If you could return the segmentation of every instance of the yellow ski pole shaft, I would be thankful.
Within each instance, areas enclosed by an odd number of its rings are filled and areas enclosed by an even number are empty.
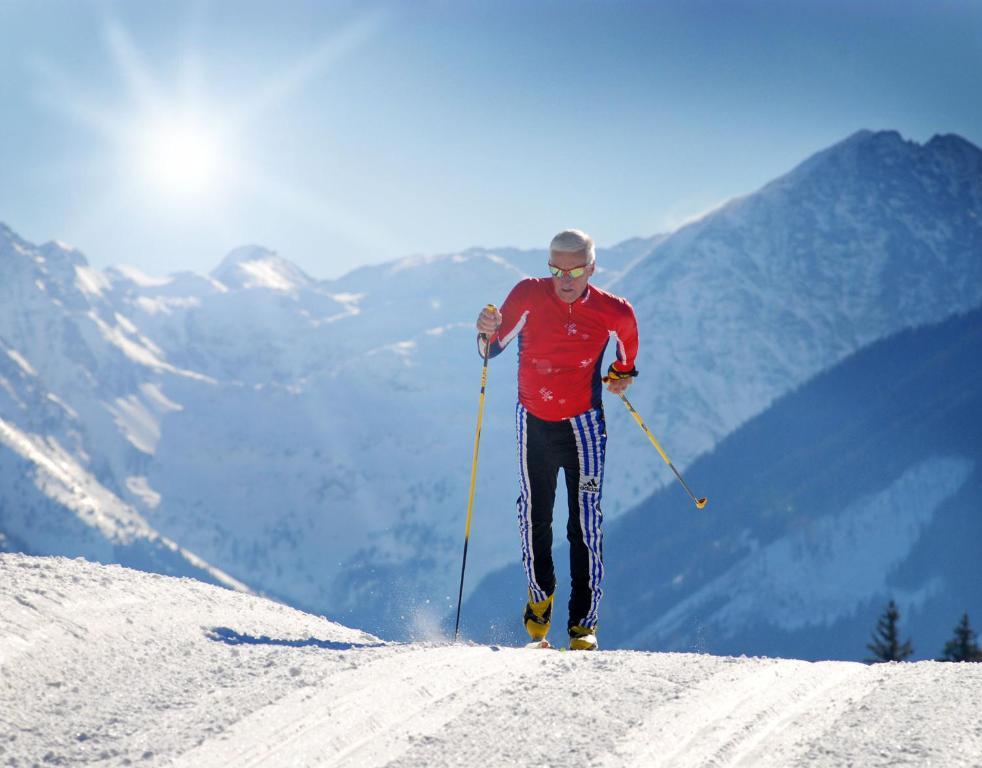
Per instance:
[[[698,509],[704,508],[708,501],[706,497],[697,498],[686,483],[682,476],[674,466],[662,447],[636,410],[623,393],[617,393],[628,410],[659,453],[662,458],[671,469]],[[606,376],[604,380],[606,382]]]
[[[484,406],[488,372],[488,365],[490,341],[486,334],[480,334],[485,342],[482,371],[477,423],[474,445],[465,529],[465,533],[462,563],[454,637],[454,642],[456,642],[459,632],[461,605],[467,554],[472,518],[474,498],[475,494],[479,446],[482,427]],[[486,308],[493,310],[497,308],[490,304]]]

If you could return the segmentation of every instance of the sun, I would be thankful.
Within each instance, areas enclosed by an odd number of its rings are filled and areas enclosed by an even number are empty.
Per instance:
[[[212,126],[210,121],[196,115],[187,115],[176,119],[158,119],[146,122],[136,133],[133,162],[140,168],[143,180],[152,190],[173,198],[198,199],[214,195],[231,170],[229,154],[218,130]]]
[[[275,171],[280,145],[273,146],[260,130],[293,99],[305,97],[309,85],[325,76],[337,61],[366,42],[385,20],[386,14],[372,11],[330,31],[329,35],[292,61],[270,71],[266,80],[246,81],[209,78],[209,67],[203,51],[185,48],[166,69],[172,76],[161,78],[120,21],[109,16],[103,20],[104,41],[114,77],[98,95],[90,93],[56,63],[40,58],[35,63],[38,99],[100,141],[76,165],[88,184],[84,208],[76,215],[88,230],[115,230],[122,215],[136,222],[172,225],[205,223],[215,231],[231,232],[243,226],[244,212],[260,205],[267,212],[286,206],[321,227],[325,221],[353,241],[361,241],[371,226],[358,224],[358,215],[346,210],[334,197],[302,187]]]

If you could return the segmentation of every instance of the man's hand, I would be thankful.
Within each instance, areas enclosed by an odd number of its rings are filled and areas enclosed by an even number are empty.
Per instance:
[[[636,376],[639,375],[635,367],[629,372],[620,371],[613,363],[609,366],[607,376],[603,377],[603,382],[607,384],[608,391],[614,394],[619,395],[623,394]]]
[[[633,381],[633,378],[620,378],[622,379],[607,378],[607,390],[616,395],[623,394]]]
[[[489,305],[482,310],[477,320],[477,330],[481,333],[490,336],[496,332],[502,323],[502,317],[497,308]]]

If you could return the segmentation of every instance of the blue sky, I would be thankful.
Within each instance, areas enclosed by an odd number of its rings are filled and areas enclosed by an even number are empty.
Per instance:
[[[335,277],[361,264],[413,254],[450,252],[475,245],[543,247],[557,230],[574,225],[591,232],[602,246],[666,230],[730,197],[753,191],[813,153],[862,128],[899,130],[906,138],[924,142],[936,133],[956,133],[982,145],[982,1],[658,2],[308,2],[0,0],[0,219],[31,241],[62,240],[80,248],[97,267],[126,262],[156,275],[181,269],[209,272],[233,246],[264,244],[318,277]]]

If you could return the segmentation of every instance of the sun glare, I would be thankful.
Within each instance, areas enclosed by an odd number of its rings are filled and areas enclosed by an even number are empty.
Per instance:
[[[206,221],[211,226],[230,229],[246,201],[282,205],[284,200],[321,225],[327,216],[341,230],[354,215],[343,210],[335,200],[294,185],[256,165],[256,158],[267,156],[257,148],[257,124],[279,111],[285,102],[305,96],[307,87],[342,57],[365,42],[384,20],[381,14],[363,16],[336,30],[311,51],[243,91],[214,92],[208,85],[199,52],[186,51],[175,80],[160,80],[124,25],[111,17],[105,20],[105,42],[120,81],[111,84],[123,97],[115,107],[107,109],[104,100],[87,97],[70,75],[51,62],[39,59],[36,73],[43,79],[38,92],[49,106],[106,141],[99,162],[112,182],[88,197],[87,209],[79,217],[90,227],[114,227],[120,213],[157,216],[159,222]],[[351,226],[350,238],[362,237],[371,226]]]
[[[166,121],[155,124],[142,131],[137,151],[139,155],[137,159],[142,168],[145,179],[154,189],[170,196],[199,198],[216,191],[220,178],[227,170],[221,142],[215,132],[211,130],[201,120],[185,119],[178,121]]]

